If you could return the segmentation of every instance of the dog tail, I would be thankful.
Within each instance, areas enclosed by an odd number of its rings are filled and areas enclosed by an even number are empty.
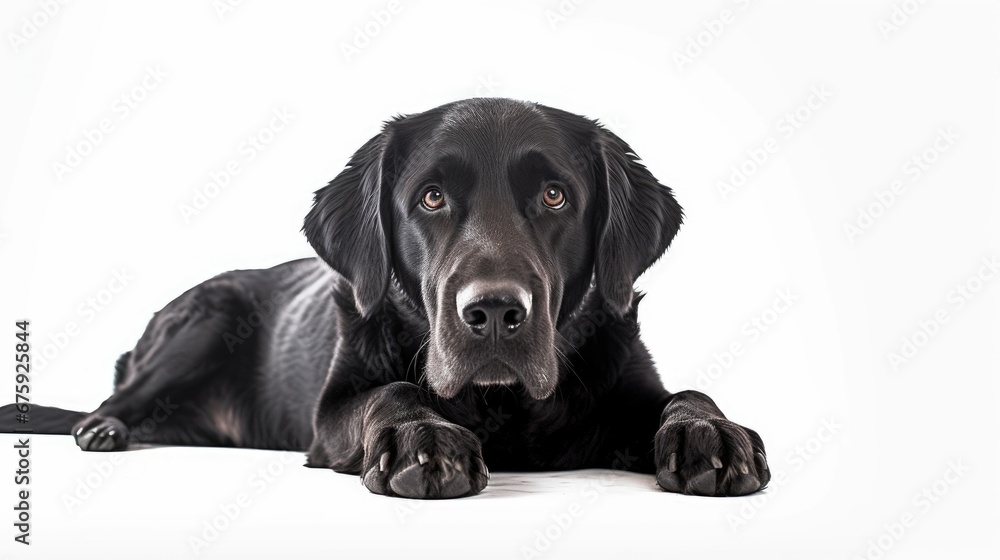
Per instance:
[[[83,412],[71,411],[53,407],[41,406],[32,404],[25,414],[20,413],[14,403],[0,407],[0,433],[24,433],[69,435],[73,426],[87,415]]]

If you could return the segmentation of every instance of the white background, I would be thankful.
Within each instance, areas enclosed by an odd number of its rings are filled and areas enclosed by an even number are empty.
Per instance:
[[[643,332],[669,389],[702,388],[732,417],[763,434],[775,479],[766,493],[743,499],[692,498],[657,492],[651,477],[604,472],[495,476],[483,495],[472,499],[424,504],[369,495],[354,477],[301,468],[301,454],[219,449],[159,449],[107,455],[76,452],[69,437],[34,437],[31,548],[13,543],[13,436],[1,440],[0,553],[14,558],[187,557],[209,522],[225,526],[199,557],[429,556],[542,557],[898,558],[983,557],[996,553],[998,278],[981,261],[1000,258],[997,187],[998,13],[994,2],[779,2],[450,2],[412,1],[343,4],[247,1],[228,12],[206,2],[80,2],[45,16],[45,2],[4,2],[0,8],[0,108],[0,295],[0,337],[13,353],[15,319],[31,319],[36,363],[32,396],[39,403],[91,411],[110,393],[114,359],[133,345],[152,313],[187,288],[223,270],[269,266],[312,253],[299,231],[313,191],[327,183],[385,118],[476,95],[526,99],[598,118],[626,139],[662,182],[674,188],[688,219],[667,255],[641,279]],[[744,184],[724,197],[719,187],[741,164],[752,170]],[[206,186],[232,159],[241,166],[221,192]],[[232,522],[215,518],[243,492],[251,501]],[[249,161],[241,147],[252,134],[271,141]],[[105,118],[112,126],[92,148],[80,145]],[[265,131],[276,109],[293,115],[282,131]],[[902,364],[891,363],[907,338],[921,346]],[[200,193],[214,195],[188,220],[181,212]],[[745,162],[764,145],[779,148],[760,165]],[[875,216],[858,235],[847,235],[862,210]],[[87,153],[76,167],[59,172],[72,149]],[[792,293],[793,305],[773,304],[780,290]],[[0,394],[13,393],[13,364]],[[770,323],[765,331],[745,326],[756,318]],[[955,138],[934,143],[942,130]]]

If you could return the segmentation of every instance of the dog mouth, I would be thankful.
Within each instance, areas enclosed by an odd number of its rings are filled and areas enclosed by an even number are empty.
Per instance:
[[[516,384],[520,381],[514,368],[499,357],[495,357],[476,368],[477,372],[472,379],[473,384],[479,386],[508,386]]]
[[[516,362],[512,362],[509,357],[493,351],[489,356],[478,360],[465,358],[459,353],[445,353],[432,342],[429,349],[426,365],[427,379],[431,387],[436,393],[445,398],[453,398],[467,386],[485,387],[500,386],[515,388],[523,388],[534,400],[544,400],[554,392],[558,379],[558,371],[554,348],[550,352],[525,354]]]

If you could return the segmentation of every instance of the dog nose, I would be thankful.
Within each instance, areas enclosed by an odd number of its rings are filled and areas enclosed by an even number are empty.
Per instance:
[[[466,306],[462,311],[462,317],[466,324],[477,334],[484,336],[494,335],[504,337],[514,334],[527,317],[526,309],[512,297],[505,296],[486,297]]]
[[[475,335],[497,339],[513,336],[527,319],[530,311],[530,296],[526,290],[518,286],[500,284],[502,285],[471,285],[460,291],[457,298],[461,317]]]

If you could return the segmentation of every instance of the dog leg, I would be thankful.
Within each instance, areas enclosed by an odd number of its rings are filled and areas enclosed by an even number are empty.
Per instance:
[[[138,441],[138,434],[130,434],[130,427],[151,421],[161,423],[188,400],[185,396],[192,388],[201,384],[224,363],[232,358],[223,341],[223,334],[230,328],[239,308],[233,294],[202,286],[174,301],[154,317],[135,348],[118,361],[116,376],[117,386],[115,392],[95,410],[74,425],[72,432],[80,448],[86,451],[115,451],[125,449],[130,441]],[[211,438],[196,437],[203,431],[192,427],[181,432],[193,434],[187,444],[196,445],[212,444]],[[157,441],[154,437],[142,437],[143,441]],[[162,435],[172,431],[168,427]]]
[[[487,484],[488,471],[482,457],[480,440],[468,429],[448,421],[430,406],[431,397],[426,391],[411,383],[395,382],[343,399],[322,398],[320,402],[316,422],[316,438],[309,453],[308,465],[361,475],[364,484],[373,493],[411,498],[455,498],[479,493]]]

